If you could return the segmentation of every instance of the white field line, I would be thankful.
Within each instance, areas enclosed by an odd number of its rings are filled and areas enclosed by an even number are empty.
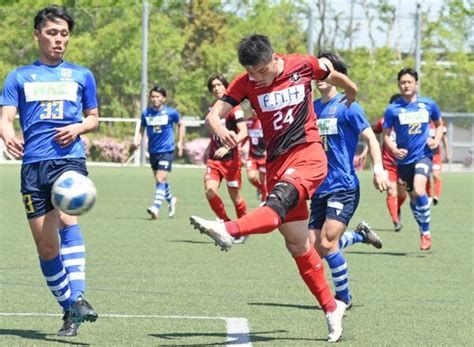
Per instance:
[[[235,346],[248,347],[252,346],[249,334],[250,333],[247,318],[223,317],[190,316],[160,315],[139,315],[117,314],[101,314],[100,317],[108,318],[153,319],[183,319],[206,320],[224,320],[226,324],[227,335],[225,344]],[[11,312],[13,313],[5,312],[0,312],[0,316],[25,316],[30,317],[34,316],[53,317],[61,317],[61,314],[36,313],[32,312],[27,313]]]

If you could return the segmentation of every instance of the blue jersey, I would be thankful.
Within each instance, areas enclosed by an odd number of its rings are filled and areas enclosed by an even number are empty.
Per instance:
[[[79,137],[70,145],[63,149],[52,139],[58,131],[54,129],[83,121],[82,111],[98,107],[96,95],[96,84],[91,71],[84,67],[62,61],[59,65],[50,66],[37,61],[32,64],[18,68],[10,72],[5,81],[3,89],[3,98],[2,102],[4,106],[15,106],[18,110],[25,143],[24,149],[23,164],[52,159],[77,158],[86,158],[83,145]]]
[[[323,193],[343,191],[354,189],[360,185],[354,169],[353,160],[357,148],[359,133],[370,126],[360,105],[354,102],[348,109],[345,104],[340,102],[343,94],[338,94],[325,105],[320,98],[314,101],[314,109],[317,116],[317,122],[322,141],[328,160],[328,173],[326,178],[317,191],[317,193]]]
[[[142,113],[141,118],[141,127],[145,128],[146,127],[148,139],[148,149],[149,153],[161,153],[174,151],[175,145],[173,123],[180,123],[180,114],[174,109],[164,105],[160,110],[156,110],[153,108],[149,108]]]
[[[432,157],[432,152],[427,143],[430,126],[429,127],[430,120],[437,121],[441,119],[441,115],[438,107],[432,99],[425,97],[418,97],[416,101],[412,103],[408,103],[401,97],[387,107],[384,114],[384,128],[393,128],[396,134],[396,143],[398,148],[406,149],[409,152],[403,160],[397,159],[397,164],[404,165],[415,162],[424,157]]]

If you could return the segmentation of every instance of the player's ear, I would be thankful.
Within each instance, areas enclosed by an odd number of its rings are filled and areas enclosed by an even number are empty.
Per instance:
[[[40,30],[36,29],[33,31],[33,36],[36,41],[39,41]]]

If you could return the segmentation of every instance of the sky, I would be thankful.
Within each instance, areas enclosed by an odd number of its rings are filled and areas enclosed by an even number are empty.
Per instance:
[[[396,6],[399,17],[393,30],[391,42],[394,48],[400,35],[400,48],[403,52],[412,51],[414,48],[415,29],[414,15],[416,11],[417,0],[388,0],[392,5]],[[366,17],[362,7],[357,4],[354,9],[354,16],[360,24],[360,30],[358,34],[354,36],[354,46],[370,46],[370,42],[368,34],[368,27]],[[436,19],[445,0],[420,0],[422,12],[428,11],[428,15],[430,19]],[[328,2],[336,13],[343,12],[342,17],[350,17],[350,0],[332,0]],[[376,30],[377,25],[374,21],[372,32],[376,42],[382,45],[386,42],[385,34],[379,30]],[[318,12],[314,13],[317,17]],[[375,4],[375,0],[371,1]]]

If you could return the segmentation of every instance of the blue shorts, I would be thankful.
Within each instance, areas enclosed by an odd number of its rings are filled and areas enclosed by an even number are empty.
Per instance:
[[[36,162],[22,165],[21,172],[21,191],[27,217],[29,219],[45,215],[49,212],[54,209],[51,199],[51,192],[52,186],[57,178],[66,171],[75,171],[87,176],[88,174],[86,167],[86,163],[84,158],[70,158],[66,159],[55,159]]]
[[[432,159],[428,157],[424,157],[414,162],[406,165],[398,165],[397,167],[399,175],[399,179],[406,185],[406,189],[409,193],[413,190],[414,176],[418,174],[429,178],[431,174],[432,168]]]
[[[315,193],[311,200],[311,211],[309,221],[309,229],[321,229],[326,219],[333,219],[341,222],[347,226],[355,212],[358,206],[360,197],[360,191],[358,186],[357,188],[350,190],[331,193],[320,193],[322,194]]]
[[[172,152],[156,153],[150,153],[150,157],[149,158],[151,166],[154,172],[155,171],[159,171],[157,170],[171,172],[172,170],[172,163],[174,159],[174,151],[170,151]]]

